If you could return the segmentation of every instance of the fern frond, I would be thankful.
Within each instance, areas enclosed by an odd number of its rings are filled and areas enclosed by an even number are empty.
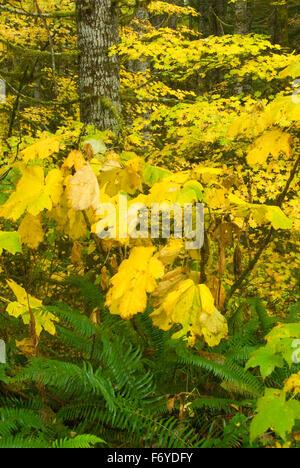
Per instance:
[[[106,442],[102,439],[96,436],[87,434],[82,434],[84,435],[78,435],[71,439],[67,439],[67,438],[55,441],[50,448],[71,449],[75,448],[80,449],[87,449],[97,444],[106,444]]]
[[[74,364],[46,359],[47,358],[32,358],[28,366],[23,369],[16,377],[17,382],[31,381],[55,388],[64,394],[70,397],[78,397],[82,398],[87,397],[102,396],[106,401],[110,409],[114,409],[114,391],[112,385],[102,374],[102,369],[98,368],[95,372],[90,364],[84,364],[82,368]]]
[[[179,361],[186,365],[196,366],[207,371],[231,384],[234,384],[236,391],[238,391],[242,394],[248,394],[252,396],[261,396],[263,392],[263,386],[259,380],[249,372],[245,370],[232,361],[226,361],[223,363],[217,363],[191,353],[188,349],[183,350],[180,346],[178,350]]]

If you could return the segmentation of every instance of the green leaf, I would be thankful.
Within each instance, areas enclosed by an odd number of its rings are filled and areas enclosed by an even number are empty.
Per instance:
[[[105,153],[107,151],[107,147],[106,146],[102,139],[90,139],[85,141],[84,141],[83,145],[91,145],[94,155],[101,154]]]
[[[293,225],[293,223],[282,211],[279,207],[275,206],[269,206],[267,210],[266,218],[267,216],[267,218],[271,223],[274,229],[278,230],[279,229],[291,229]]]
[[[269,388],[265,392],[265,396],[258,399],[257,408],[257,413],[252,422],[250,428],[250,441],[251,443],[258,437],[264,433],[269,429],[273,430],[278,435],[284,440],[286,440],[288,434],[291,432],[298,414],[298,407],[296,413],[294,406],[285,401],[285,391]]]
[[[287,404],[288,408],[292,411],[293,411],[295,419],[299,419],[300,421],[300,402],[297,400],[292,399],[287,402]]]
[[[199,182],[195,181],[194,182],[190,182],[184,187],[187,188],[192,189],[195,193],[197,197],[200,202],[203,200],[203,191],[202,193],[203,188],[201,184]]]
[[[270,333],[266,337],[267,343],[267,347],[272,350],[273,354],[280,354],[288,364],[291,368],[292,363],[293,365],[294,354],[296,350],[294,344],[295,340],[300,339],[300,323],[290,323],[284,324],[280,323],[280,324],[273,328]]]
[[[2,254],[3,250],[4,249],[13,254],[22,252],[22,248],[20,240],[20,234],[17,232],[8,232],[0,231],[0,254]]]
[[[270,333],[266,336],[266,340],[269,342],[274,342],[274,340],[277,340],[287,338],[299,338],[300,340],[300,323],[292,323],[284,324],[280,323],[280,324],[273,328]]]
[[[284,365],[284,361],[281,355],[275,354],[273,349],[266,347],[262,347],[252,353],[251,356],[246,365],[246,369],[253,368],[259,365],[260,369],[260,372],[263,378],[264,379],[272,373],[276,367],[282,368]]]
[[[145,183],[151,186],[152,185],[166,177],[170,176],[170,172],[164,169],[158,167],[152,166],[146,163],[144,166],[143,175],[143,176]]]

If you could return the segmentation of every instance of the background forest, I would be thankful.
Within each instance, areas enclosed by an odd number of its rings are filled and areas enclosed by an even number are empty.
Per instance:
[[[300,53],[299,49],[300,7],[298,0],[76,0],[0,0],[0,340],[0,448],[83,448],[87,447],[204,448],[300,448],[300,278],[299,269]],[[205,233],[202,249],[185,250],[185,239],[133,238],[132,227],[140,224],[137,202],[148,206],[158,202],[166,212],[172,204],[205,204]],[[100,237],[100,232],[109,231],[111,220],[96,208],[100,202],[113,204],[118,214],[122,213],[120,193],[128,201],[128,236],[120,224],[114,239]]]

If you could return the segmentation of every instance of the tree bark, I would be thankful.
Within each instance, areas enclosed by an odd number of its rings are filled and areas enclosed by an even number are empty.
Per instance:
[[[119,28],[118,13],[116,5],[112,0],[76,0],[77,16],[77,26],[79,57],[79,77],[78,81],[79,87],[81,121],[86,124],[92,124],[101,130],[109,129],[114,131],[118,130],[119,115],[121,111],[120,96],[120,67],[117,55],[108,56],[108,48],[118,43],[119,37]]]
[[[234,29],[235,34],[243,36],[250,34],[251,30],[252,18],[252,0],[237,0],[235,6],[235,14],[236,18],[235,27],[235,31]],[[250,78],[245,78],[238,81],[235,90],[236,94],[238,95],[242,93],[247,94],[251,94],[252,90],[252,84]]]
[[[277,4],[273,6],[274,10],[274,14],[272,16],[270,27],[272,34],[272,42],[275,44],[279,44],[285,47],[289,47],[289,23],[288,6],[286,1],[283,1],[282,4],[278,5]]]
[[[156,28],[165,27],[167,26],[172,29],[176,31],[178,23],[179,18],[175,15],[171,15],[168,19],[168,15],[167,13],[165,14],[157,15],[151,18],[150,20],[152,25]],[[163,0],[167,3],[174,4],[179,6],[183,6],[183,0]]]
[[[235,6],[236,21],[235,24],[235,34],[244,35],[250,34],[251,30],[252,13],[251,10],[251,2],[248,0],[237,0]]]

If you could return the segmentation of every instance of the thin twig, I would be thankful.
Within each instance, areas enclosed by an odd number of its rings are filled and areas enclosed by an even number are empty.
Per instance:
[[[44,17],[40,8],[37,0],[35,0],[35,4],[37,9],[38,14],[43,22],[46,30],[47,32],[48,39],[51,52],[52,68],[53,85],[54,87],[55,96],[58,97],[58,89],[56,77],[56,71],[55,56],[53,40],[48,26],[46,18]]]
[[[2,10],[11,13],[23,16],[33,17],[38,18],[40,15],[37,13],[20,10],[8,6],[2,5],[0,5],[0,10]],[[74,11],[56,11],[58,12],[48,13],[43,13],[42,16],[44,18],[72,18],[76,16],[76,12]]]

